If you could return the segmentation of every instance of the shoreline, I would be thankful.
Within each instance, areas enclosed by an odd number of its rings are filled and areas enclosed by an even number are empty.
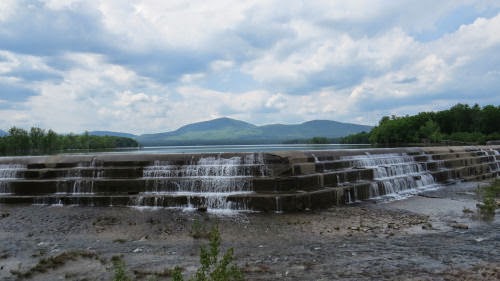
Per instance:
[[[198,266],[199,247],[208,243],[206,239],[194,238],[193,231],[206,231],[213,225],[218,225],[222,239],[222,248],[234,247],[235,262],[243,271],[247,280],[333,280],[443,280],[461,277],[477,280],[484,274],[489,277],[500,278],[500,253],[492,250],[500,248],[500,220],[498,215],[491,221],[479,221],[475,213],[464,212],[465,208],[475,212],[477,184],[468,182],[445,186],[440,189],[402,200],[380,203],[368,202],[301,213],[248,213],[226,216],[166,209],[144,210],[122,207],[101,207],[9,205],[0,205],[0,280],[111,280],[113,275],[112,256],[122,256],[129,274],[137,280],[147,280],[151,277],[161,280],[170,280],[166,272],[176,266],[182,267],[184,276],[191,276]],[[29,272],[43,259],[65,254],[73,254],[62,263],[43,272],[34,271],[30,278],[18,278],[19,274]]]

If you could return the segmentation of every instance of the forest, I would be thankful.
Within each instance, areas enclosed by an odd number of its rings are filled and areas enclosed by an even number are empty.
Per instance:
[[[99,136],[89,135],[88,132],[79,135],[73,134],[65,134],[67,135],[58,134],[52,130],[47,131],[37,127],[33,127],[28,131],[24,129],[16,127],[9,128],[8,134],[0,138],[0,155],[37,155],[50,154],[65,151],[94,150],[131,147],[137,147],[139,144],[134,140],[130,138],[111,136]]]
[[[381,119],[378,125],[369,132],[364,132],[347,136],[341,139],[340,143],[370,143],[376,145],[387,146],[417,144],[483,144],[491,140],[500,140],[500,106],[487,105],[482,107],[476,104],[473,107],[466,104],[457,104],[449,109],[436,112],[421,112],[416,115],[400,117],[396,116],[386,116]]]

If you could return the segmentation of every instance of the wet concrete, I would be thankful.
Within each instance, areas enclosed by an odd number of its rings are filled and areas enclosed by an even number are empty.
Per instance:
[[[476,212],[477,184],[448,185],[442,189],[399,201],[385,202],[370,202],[312,212],[280,214],[246,213],[228,216],[164,209],[137,209],[121,207],[58,207],[23,205],[0,205],[0,280],[17,280],[15,272],[27,272],[42,259],[77,250],[93,253],[98,259],[78,257],[46,272],[36,272],[28,279],[37,280],[112,280],[113,271],[110,260],[112,256],[122,255],[130,275],[144,281],[156,274],[157,280],[170,280],[167,276],[158,274],[177,265],[183,267],[186,276],[194,272],[198,264],[199,247],[207,243],[206,239],[194,239],[192,233],[194,227],[200,231],[217,224],[221,232],[223,248],[233,247],[237,264],[243,269],[247,280],[494,280],[500,279],[500,216],[488,221],[480,220]]]

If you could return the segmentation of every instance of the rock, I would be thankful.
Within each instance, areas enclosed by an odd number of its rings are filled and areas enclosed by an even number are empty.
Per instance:
[[[199,206],[197,209],[198,212],[207,212],[207,206]]]
[[[457,229],[469,229],[469,226],[466,224],[459,223],[455,223],[450,226]]]
[[[431,223],[426,223],[422,225],[422,229],[426,230],[430,230],[434,228],[433,227]]]

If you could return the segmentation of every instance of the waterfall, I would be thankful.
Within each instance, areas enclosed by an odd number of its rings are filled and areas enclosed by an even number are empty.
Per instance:
[[[344,160],[349,160],[353,168],[369,168],[373,170],[374,180],[371,184],[370,189],[370,197],[375,198],[388,195],[392,197],[396,197],[402,194],[413,193],[419,190],[435,187],[436,185],[433,177],[423,164],[416,162],[412,156],[405,154],[389,153],[391,154],[377,154],[373,155],[369,154],[365,155],[343,157]]]
[[[9,194],[13,191],[10,190],[10,181],[17,179],[18,172],[23,170],[27,167],[25,165],[17,164],[0,164],[0,196]]]
[[[79,163],[76,167],[69,169],[64,172],[63,178],[69,182],[69,184],[62,184],[58,182],[57,187],[57,194],[85,195],[89,195],[94,194],[94,188],[95,180],[102,178],[103,172],[101,168],[97,167],[95,159],[93,159],[89,162],[83,162]]]
[[[500,173],[500,154],[497,150],[493,149],[485,150],[481,149],[480,152],[483,155],[487,157],[488,162],[490,170],[490,172],[495,173]]]
[[[212,156],[202,157],[197,160],[192,159],[188,165],[176,165],[166,161],[154,161],[153,165],[144,167],[143,176],[146,181],[146,192],[140,195],[147,196],[185,196],[188,201],[188,206],[183,207],[205,207],[209,210],[234,209],[244,209],[244,206],[236,206],[234,203],[227,200],[228,196],[253,193],[252,188],[252,178],[269,174],[265,165],[261,154],[250,154],[243,157],[239,156],[235,156],[230,158],[225,158],[221,156]]]

